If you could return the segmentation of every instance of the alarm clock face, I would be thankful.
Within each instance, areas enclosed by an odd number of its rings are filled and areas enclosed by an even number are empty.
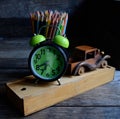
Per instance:
[[[42,45],[41,47],[41,45],[34,48],[30,55],[29,61],[29,65],[32,72],[34,76],[45,81],[51,81],[59,79],[64,73],[66,71],[67,65],[67,57],[63,50],[62,49],[62,48],[55,45],[48,44],[46,45]]]

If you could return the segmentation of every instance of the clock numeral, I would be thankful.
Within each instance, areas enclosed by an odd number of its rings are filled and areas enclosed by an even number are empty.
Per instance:
[[[60,67],[59,65],[56,69],[59,73],[60,70]]]
[[[40,69],[41,71],[41,76],[45,70],[44,69]]]
[[[37,62],[37,60],[34,60],[34,64],[38,63]]]
[[[36,65],[36,70],[39,70],[40,68],[40,66],[38,65]]]
[[[39,60],[41,57],[41,55],[39,54],[35,54],[36,58],[36,60]]]
[[[52,75],[55,75],[55,70],[52,70]]]
[[[45,55],[45,49],[44,49],[39,50],[41,51],[41,55]]]
[[[36,65],[36,70],[41,70],[41,76],[45,70],[46,69],[40,69],[40,66],[42,65]]]
[[[62,60],[58,55],[57,58],[59,65],[63,65],[63,61]]]
[[[61,59],[61,55],[57,55],[57,60],[60,60]]]

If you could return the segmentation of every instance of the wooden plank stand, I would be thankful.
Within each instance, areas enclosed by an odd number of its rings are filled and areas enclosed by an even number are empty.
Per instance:
[[[7,92],[8,99],[21,111],[24,116],[26,116],[33,113],[41,110],[58,103],[65,100],[73,97],[77,95],[85,92],[98,86],[102,85],[111,81],[114,79],[114,75],[115,69],[114,67],[109,67],[107,68],[101,69],[97,69],[94,71],[89,72],[84,74],[80,76],[65,76],[60,79],[61,85],[58,85],[58,82],[56,81],[48,83],[45,82],[33,83],[34,77],[32,76],[27,76],[22,79],[17,80],[12,82],[9,82],[6,84]]]

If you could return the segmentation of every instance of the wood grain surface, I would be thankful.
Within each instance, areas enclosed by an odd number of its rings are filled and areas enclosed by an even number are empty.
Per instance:
[[[119,119],[120,109],[120,100],[119,102],[120,96],[119,94],[120,90],[119,86],[120,87],[119,83],[120,77],[120,71],[116,71],[115,74],[114,80],[111,82],[102,86],[98,87],[83,94],[79,95],[55,105],[43,110],[37,112],[26,117],[23,117],[20,113],[9,101],[6,97],[5,92],[5,88],[2,87],[4,87],[2,83],[0,86],[0,87],[3,91],[4,89],[4,94],[1,95],[0,102],[0,119],[4,119],[9,117],[11,119],[23,118],[24,119],[37,119],[35,118],[46,119],[48,118],[53,119],[62,119],[60,118],[69,119],[74,119],[72,118],[79,119]],[[9,78],[10,77],[6,78],[9,79]]]

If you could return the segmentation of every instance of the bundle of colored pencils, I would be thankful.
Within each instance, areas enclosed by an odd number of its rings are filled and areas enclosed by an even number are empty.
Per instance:
[[[63,37],[66,33],[66,29],[68,21],[68,13],[64,12],[60,12],[56,10],[54,11],[50,10],[47,10],[43,11],[37,11],[33,13],[30,14],[32,26],[32,30],[33,34],[39,34],[43,35],[47,38],[49,39],[53,39],[55,35],[63,35]]]

